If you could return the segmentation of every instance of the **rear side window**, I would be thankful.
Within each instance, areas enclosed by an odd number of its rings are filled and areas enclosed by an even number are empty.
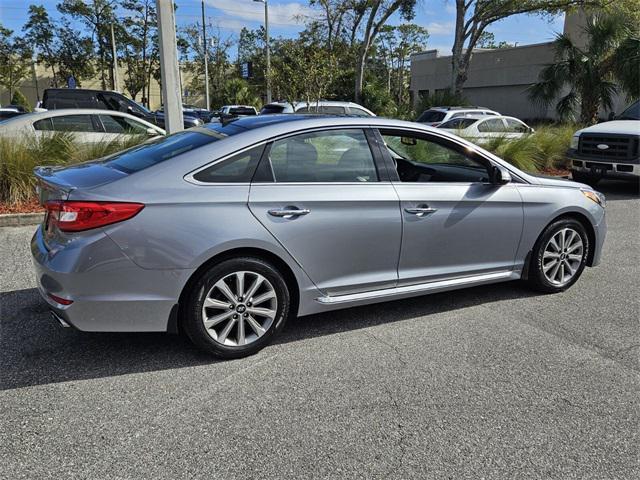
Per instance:
[[[133,173],[165,161],[182,154],[196,149],[226,137],[225,135],[210,129],[210,133],[203,133],[191,130],[189,130],[162,137],[154,141],[145,143],[108,157],[103,161],[104,165],[127,173]]]
[[[341,115],[345,114],[345,109],[344,107],[336,106],[321,106],[320,108],[320,112],[324,114],[335,115]]]
[[[439,128],[448,129],[463,129],[468,127],[477,121],[477,119],[470,118],[466,118],[462,117],[463,118],[456,118],[443,123],[439,125]]]
[[[367,117],[372,116],[368,112],[360,108],[351,106],[350,105],[349,110],[351,115],[354,115],[360,117]]]
[[[193,175],[193,178],[198,181],[208,183],[247,183],[251,181],[257,165],[264,149],[264,144],[250,149],[246,151],[233,156],[221,162],[215,164]]]
[[[53,130],[57,131],[74,132],[94,132],[98,131],[94,125],[90,115],[67,115],[63,116],[52,117],[53,126]]]
[[[141,123],[127,118],[114,115],[98,115],[107,133],[122,134],[147,134],[147,127]]]
[[[40,131],[49,131],[53,130],[53,125],[51,119],[52,118],[44,118],[46,119],[39,120],[35,122],[34,122],[33,126],[35,130]]]

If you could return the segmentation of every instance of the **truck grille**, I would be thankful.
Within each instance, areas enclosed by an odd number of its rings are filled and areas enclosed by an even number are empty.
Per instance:
[[[596,158],[601,160],[615,162],[625,162],[638,163],[638,151],[639,141],[638,137],[620,134],[621,135],[607,134],[580,134],[578,153],[586,157]],[[602,146],[606,144],[607,148],[598,148]]]

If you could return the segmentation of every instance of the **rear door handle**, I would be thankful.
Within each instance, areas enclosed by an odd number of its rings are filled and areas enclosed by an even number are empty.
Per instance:
[[[311,211],[307,209],[300,209],[293,207],[287,207],[282,209],[272,209],[268,211],[269,214],[276,217],[291,218],[299,216],[307,215]]]
[[[437,209],[429,207],[428,205],[418,205],[420,206],[412,207],[408,207],[403,210],[408,213],[413,214],[419,217],[420,217],[431,214],[437,211]]]

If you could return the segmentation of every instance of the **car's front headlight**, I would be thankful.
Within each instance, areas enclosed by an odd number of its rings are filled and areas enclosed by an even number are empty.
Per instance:
[[[570,145],[570,149],[577,150],[579,145],[579,135],[574,135],[571,140]]]
[[[592,190],[585,189],[581,189],[582,194],[589,199],[598,204],[603,208],[605,208],[606,204],[606,200],[605,195],[599,192]]]

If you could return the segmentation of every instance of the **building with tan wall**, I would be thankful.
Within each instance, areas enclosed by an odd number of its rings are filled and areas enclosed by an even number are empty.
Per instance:
[[[474,51],[468,70],[468,79],[464,87],[464,95],[471,104],[482,106],[496,110],[503,114],[528,119],[556,118],[555,101],[547,107],[537,105],[528,99],[527,88],[538,81],[538,75],[545,66],[554,62],[554,50],[552,41],[543,43],[496,49],[478,49]],[[441,56],[437,50],[431,50],[413,55],[411,59],[411,90],[416,103],[421,95],[449,90],[452,78],[451,55]],[[587,16],[582,12],[566,14],[563,31],[579,45],[585,45],[583,28]],[[615,101],[614,110],[620,112],[625,104],[625,96],[620,96]],[[610,112],[601,112],[601,116],[605,117]]]

